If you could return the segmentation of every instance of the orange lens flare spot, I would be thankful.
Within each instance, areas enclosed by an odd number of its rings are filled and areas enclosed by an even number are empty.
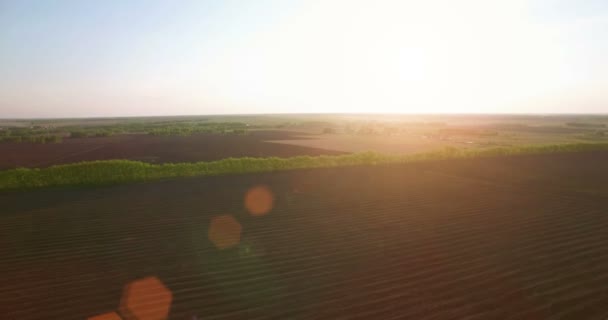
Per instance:
[[[114,312],[108,312],[110,313],[106,313],[88,318],[88,320],[122,320],[122,319],[119,315]]]
[[[126,320],[154,320],[167,319],[172,301],[172,293],[157,277],[150,277],[134,281],[125,286],[120,305],[120,312]]]
[[[212,218],[209,228],[208,235],[211,242],[219,249],[224,249],[229,248],[235,246],[240,242],[242,227],[239,222],[230,215],[223,215]]]
[[[247,191],[244,201],[245,202],[245,206],[249,213],[255,216],[259,216],[264,215],[271,211],[274,205],[274,195],[270,189],[266,186],[255,186]]]

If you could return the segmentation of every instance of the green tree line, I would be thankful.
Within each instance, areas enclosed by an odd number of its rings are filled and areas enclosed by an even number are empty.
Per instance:
[[[46,168],[18,168],[0,172],[0,190],[66,186],[106,185],[131,182],[156,180],[168,178],[249,173],[310,168],[322,168],[361,165],[393,164],[437,160],[496,156],[601,150],[608,150],[608,143],[572,143],[568,144],[557,144],[491,148],[485,149],[465,149],[447,148],[436,151],[401,156],[387,155],[371,152],[332,156],[300,156],[288,158],[269,157],[265,158],[232,158],[208,162],[153,164],[127,160],[95,161],[53,166]]]
[[[79,126],[47,127],[38,125],[26,127],[18,127],[0,128],[0,142],[9,142],[58,143],[62,142],[64,136],[71,138],[83,138],[106,137],[118,134],[130,134],[134,133],[155,135],[158,136],[186,136],[199,133],[222,134],[247,134],[248,124],[237,122],[210,122],[198,120],[199,121],[171,121],[149,122],[142,123],[138,122],[131,122],[108,125],[92,126]]]

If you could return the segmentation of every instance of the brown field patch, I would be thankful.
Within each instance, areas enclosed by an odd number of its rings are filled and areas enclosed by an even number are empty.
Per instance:
[[[196,178],[99,188],[41,190],[24,193],[14,192],[0,194],[0,273],[3,279],[0,294],[0,314],[9,319],[84,319],[117,309],[126,284],[155,276],[172,294],[169,319],[459,319],[468,318],[491,319],[605,319],[608,315],[608,236],[608,194],[588,191],[605,189],[608,169],[608,152],[590,152],[384,166],[321,169],[234,176]],[[229,214],[242,228],[237,246],[218,250],[207,235],[214,217]],[[272,210],[263,216],[250,215],[243,202],[248,189],[258,185],[264,185],[275,195]]]
[[[314,148],[333,150],[350,153],[372,151],[388,154],[408,154],[412,153],[436,150],[447,146],[454,146],[463,147],[463,144],[455,141],[443,141],[429,137],[422,133],[398,136],[372,135],[367,136],[363,135],[338,134],[316,135],[306,136],[310,139],[291,139],[273,140],[269,141],[281,145],[290,145]]]
[[[0,143],[0,170],[17,167],[44,167],[57,164],[63,164],[84,161],[119,159],[135,160],[154,163],[207,161],[218,160],[230,157],[267,157],[271,156],[284,157],[303,155],[329,155],[342,154],[342,152],[310,147],[291,145],[279,145],[265,141],[280,139],[294,139],[294,133],[286,131],[253,131],[248,135],[233,135],[197,134],[190,136],[156,136],[136,134],[94,138],[69,138],[58,144],[8,143]],[[297,139],[306,139],[305,135]]]

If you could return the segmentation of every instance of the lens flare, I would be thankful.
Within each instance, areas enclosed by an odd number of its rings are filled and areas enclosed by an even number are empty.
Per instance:
[[[242,227],[239,222],[230,215],[222,215],[213,218],[210,224],[208,234],[210,241],[219,249],[224,249],[236,246],[240,242]]]
[[[274,195],[271,190],[266,186],[260,185],[252,188],[248,190],[245,196],[244,200],[247,211],[251,214],[255,216],[259,216],[264,215],[270,212],[274,205]]]
[[[149,277],[143,279],[137,280],[130,283],[125,286],[119,309],[125,320],[152,320],[167,319],[172,301],[172,292],[156,277]]]

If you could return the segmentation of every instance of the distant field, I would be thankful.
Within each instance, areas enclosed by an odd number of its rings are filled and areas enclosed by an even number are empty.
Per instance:
[[[293,139],[293,133],[285,131],[254,131],[247,135],[233,135],[199,134],[188,136],[156,136],[141,134],[120,135],[107,137],[66,139],[60,144],[4,143],[0,143],[0,169],[5,169],[17,167],[45,167],[53,165],[96,160],[124,159],[142,161],[151,163],[188,162],[218,160],[230,157],[267,157],[271,156],[284,157],[289,157],[301,155],[331,155],[342,154],[342,152],[316,148],[291,145],[280,145],[266,142],[266,140]]]
[[[298,135],[294,132],[294,138],[290,139],[274,140],[268,141],[280,145],[291,145],[312,148],[327,149],[350,153],[372,151],[388,154],[408,154],[435,150],[446,146],[463,147],[467,147],[466,143],[459,143],[446,141],[434,140],[425,137],[421,134],[417,135],[397,136],[364,136],[343,134],[307,135]],[[301,139],[304,137],[308,137],[308,139]]]
[[[122,159],[141,161],[149,163],[190,162],[218,160],[230,157],[288,157],[302,155],[330,155],[371,151],[394,155],[401,155],[436,150],[447,146],[468,149],[517,146],[522,145],[590,142],[608,142],[608,116],[572,115],[567,116],[509,115],[238,115],[234,116],[194,116],[127,118],[0,120],[0,170],[18,167],[40,167],[84,161]]]
[[[336,128],[334,133],[320,134],[321,130],[309,131],[304,134],[294,131],[292,139],[270,140],[274,143],[333,150],[345,152],[360,152],[371,151],[389,154],[402,155],[435,150],[445,147],[452,147],[470,149],[476,149],[501,146],[503,147],[523,145],[538,144],[572,143],[586,141],[608,142],[608,129],[605,136],[594,136],[592,130],[546,124],[537,126],[497,123],[484,123],[475,125],[454,125],[450,126],[409,124],[392,124],[370,125],[364,126],[368,132],[348,132],[348,128]]]
[[[117,309],[125,283],[151,276],[158,277],[174,294],[169,319],[299,319],[303,318],[344,319],[607,319],[608,247],[606,207],[608,175],[608,151],[454,160],[398,165],[320,169],[188,179],[99,188],[0,193],[0,272],[4,277],[0,294],[0,313],[6,319],[81,319]],[[212,217],[230,214],[243,228],[237,246],[219,251],[208,238]],[[253,216],[246,212],[244,201],[246,192],[256,185],[266,185],[274,195],[274,206],[267,215]]]

